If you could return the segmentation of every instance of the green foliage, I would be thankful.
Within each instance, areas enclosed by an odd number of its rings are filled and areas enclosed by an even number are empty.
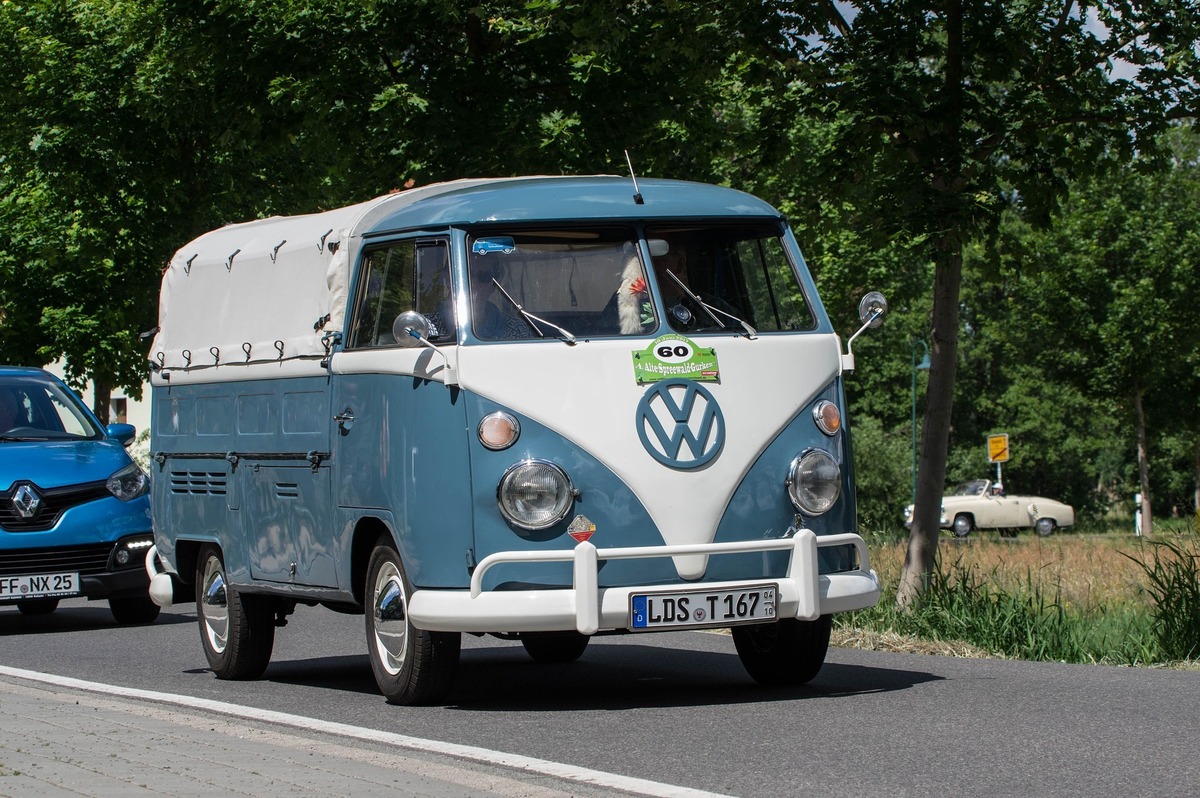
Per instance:
[[[852,424],[853,442],[855,452],[858,522],[860,529],[881,530],[900,527],[903,519],[901,511],[906,503],[911,481],[911,444],[908,429],[885,430],[879,420],[869,416],[854,419]]]
[[[1189,543],[1165,540],[1147,541],[1150,548],[1150,558],[1131,558],[1141,566],[1149,580],[1147,591],[1153,600],[1154,632],[1160,656],[1167,661],[1192,659],[1200,656],[1200,551],[1194,539]]]

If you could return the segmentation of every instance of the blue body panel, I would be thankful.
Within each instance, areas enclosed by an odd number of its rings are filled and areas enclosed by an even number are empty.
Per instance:
[[[405,208],[380,220],[365,235],[384,234],[403,229],[426,229],[492,222],[548,221],[639,220],[692,218],[782,218],[769,204],[749,194],[719,186],[671,180],[638,180],[644,204],[634,203],[632,185],[628,178],[599,176],[566,180],[557,178],[498,181],[483,187],[464,188],[447,192]]]

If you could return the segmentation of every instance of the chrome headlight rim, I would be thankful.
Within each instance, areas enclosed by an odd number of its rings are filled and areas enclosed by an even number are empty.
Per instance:
[[[497,505],[503,517],[512,525],[530,531],[541,531],[554,526],[564,520],[573,507],[575,492],[572,482],[563,468],[557,464],[543,459],[529,458],[513,464],[502,475],[497,486]],[[510,506],[512,481],[521,473],[535,468],[544,469],[556,479],[558,489],[555,493],[561,493],[562,497],[561,501],[556,503],[554,510],[537,522],[522,516]]]
[[[794,459],[789,467],[786,483],[787,493],[794,507],[804,515],[817,516],[825,514],[835,506],[840,498],[842,475],[839,463],[833,455],[824,449],[812,448],[806,450]],[[807,475],[813,474],[822,467],[829,467],[832,471],[830,476],[821,480],[819,487],[826,488],[824,497],[812,498],[812,483],[806,480]]]

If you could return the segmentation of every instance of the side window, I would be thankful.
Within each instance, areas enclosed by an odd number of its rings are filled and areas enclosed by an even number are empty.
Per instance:
[[[363,256],[358,292],[346,347],[351,349],[396,346],[392,333],[393,322],[397,315],[408,310],[416,310],[430,317],[430,340],[453,340],[454,330],[447,242],[441,240],[427,241],[406,241],[367,251]]]

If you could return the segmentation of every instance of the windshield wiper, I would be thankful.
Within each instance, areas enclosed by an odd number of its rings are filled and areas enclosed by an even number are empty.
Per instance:
[[[711,319],[715,325],[722,329],[730,326],[715,315],[720,314],[737,323],[744,328],[749,338],[754,338],[758,332],[747,322],[736,316],[713,306],[705,302],[696,294],[676,275],[669,270],[665,272],[686,295],[696,303]]]
[[[543,324],[557,331],[565,343],[573,346],[576,342],[576,337],[565,329],[559,326],[525,310],[504,288],[494,277],[493,283],[508,301],[520,314],[533,331],[540,337],[545,337],[545,335],[535,322]]]

